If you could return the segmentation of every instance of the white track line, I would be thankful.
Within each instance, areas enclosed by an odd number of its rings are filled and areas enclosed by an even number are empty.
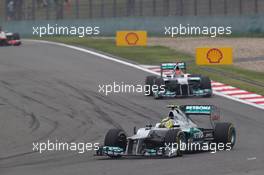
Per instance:
[[[49,44],[65,47],[69,48],[83,52],[88,53],[92,55],[97,56],[104,59],[120,63],[137,69],[154,74],[159,75],[161,74],[154,72],[146,68],[139,66],[141,65],[137,65],[121,60],[120,60],[116,58],[112,57],[93,51],[78,47],[61,43],[54,42],[42,40],[34,40],[26,39],[26,41],[28,41],[40,43]]]
[[[242,90],[235,90],[231,91],[221,91],[221,93],[228,94],[241,93],[246,93],[248,91]]]
[[[160,73],[153,71],[145,67],[143,67],[140,65],[133,64],[116,58],[99,53],[93,51],[78,47],[69,45],[67,44],[60,43],[48,41],[40,40],[32,40],[28,39],[25,41],[29,41],[39,43],[50,44],[65,47],[69,48],[83,52],[88,53],[95,56],[108,60],[122,64],[128,66],[156,75],[160,75]],[[239,98],[231,96],[224,94],[221,92],[214,91],[214,94],[225,98],[239,102],[245,104],[264,110],[264,105],[258,105],[248,101],[239,99]],[[222,83],[214,82],[212,83],[215,85],[222,85]]]
[[[225,85],[225,84],[217,82],[212,82],[212,86],[218,86]]]
[[[254,102],[264,102],[264,98],[258,98],[254,99],[247,99],[247,101]]]
[[[248,98],[253,97],[251,98],[255,97],[258,97],[262,95],[254,94],[244,94],[242,95],[233,95],[233,97],[240,98]]]
[[[230,89],[237,89],[235,87],[229,86],[224,86],[222,87],[212,87],[214,91],[215,90],[218,91]]]

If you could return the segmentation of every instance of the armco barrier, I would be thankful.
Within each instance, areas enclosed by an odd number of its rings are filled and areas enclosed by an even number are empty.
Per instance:
[[[4,23],[4,28],[7,30],[21,33],[22,36],[27,37],[32,36],[33,26],[47,26],[47,24],[62,26],[100,26],[101,36],[113,36],[117,30],[147,30],[150,35],[160,36],[164,35],[165,30],[164,27],[167,26],[177,26],[180,24],[185,25],[189,24],[192,26],[205,26],[209,27],[214,26],[231,26],[233,34],[241,34],[260,33],[264,33],[264,23],[263,16],[233,16],[229,17],[221,16],[215,16],[211,17],[207,16],[183,16],[155,17],[144,17],[114,18],[103,18],[84,20],[47,20],[25,21],[13,21]]]

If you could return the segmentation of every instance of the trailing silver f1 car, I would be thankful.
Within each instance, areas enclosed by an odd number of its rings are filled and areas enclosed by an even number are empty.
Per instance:
[[[148,92],[149,91],[151,92],[146,95],[153,96],[154,96],[155,99],[159,99],[165,97],[185,97],[192,96],[211,97],[212,95],[212,91],[211,82],[210,78],[205,76],[199,75],[194,75],[186,74],[186,63],[182,62],[177,62],[179,63],[165,63],[161,64],[160,69],[161,73],[160,77],[154,76],[147,76],[145,80],[145,84]]]
[[[149,125],[136,131],[134,127],[134,135],[127,137],[127,134],[121,129],[110,129],[105,136],[104,144],[96,153],[97,156],[108,156],[112,158],[115,158],[123,156],[155,156],[168,157],[181,156],[185,152],[192,151],[190,152],[199,151],[211,151],[215,152],[218,150],[230,150],[234,147],[236,140],[236,130],[232,123],[219,122],[220,116],[219,110],[214,105],[182,105],[184,106],[169,105],[170,110],[167,118],[163,119],[159,124],[158,122],[155,126]]]

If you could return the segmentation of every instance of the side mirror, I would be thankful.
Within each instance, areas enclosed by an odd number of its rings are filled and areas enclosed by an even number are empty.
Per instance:
[[[147,125],[146,124],[146,129],[149,130],[153,127],[152,126],[151,124]]]
[[[136,128],[135,126],[133,129],[133,133],[136,134],[137,133]]]

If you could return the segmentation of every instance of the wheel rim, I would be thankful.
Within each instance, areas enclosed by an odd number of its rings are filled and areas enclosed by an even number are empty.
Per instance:
[[[234,144],[235,146],[236,138],[236,132],[234,128],[233,127],[230,138],[230,142],[233,148]]]
[[[178,156],[182,156],[182,155],[185,150],[182,150],[181,148],[181,144],[185,143],[185,138],[183,134],[181,134],[177,137],[179,138],[178,141],[178,148],[177,152]]]
[[[156,91],[154,93],[154,98],[158,99],[159,97],[160,99],[159,93],[160,92]]]
[[[235,136],[236,138],[235,134],[235,130],[234,132],[233,130],[231,138],[231,143],[234,144],[236,139]]]
[[[181,144],[186,143],[186,141],[184,135],[181,135],[180,140],[179,147],[181,152],[183,152],[187,149],[185,147],[184,150],[181,150]]]
[[[126,145],[126,135],[123,133],[119,135],[118,139],[118,143],[121,148],[125,149]]]

